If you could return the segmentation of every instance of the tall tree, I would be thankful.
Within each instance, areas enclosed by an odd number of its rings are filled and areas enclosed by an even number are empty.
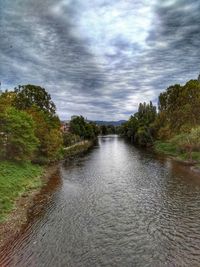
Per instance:
[[[38,107],[42,110],[47,112],[53,115],[55,114],[56,109],[55,105],[51,99],[51,97],[49,93],[43,88],[39,86],[33,85],[27,84],[29,85],[23,85],[16,88],[15,89],[16,96],[15,101],[15,107],[22,110],[25,110],[33,106],[37,106]]]
[[[166,130],[166,127],[175,134],[183,132],[189,132],[191,128],[200,124],[200,116],[199,118],[200,110],[200,83],[196,80],[191,80],[183,86],[177,85],[171,86],[164,92],[160,94],[159,99],[159,113],[162,114],[162,119],[165,119],[165,122],[162,121],[163,126]],[[161,133],[163,130],[161,127]]]
[[[23,160],[31,158],[39,143],[36,137],[34,132],[35,126],[34,122],[31,116],[26,113],[27,112],[20,111],[12,107],[10,107],[5,109],[3,113],[0,114],[0,154],[2,158],[13,160]]]

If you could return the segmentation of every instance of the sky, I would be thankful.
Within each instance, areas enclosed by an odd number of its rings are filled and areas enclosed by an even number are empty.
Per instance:
[[[62,120],[69,119],[71,115],[81,115],[93,120],[115,120],[128,119],[130,115],[137,111],[138,103],[152,101],[156,104],[159,93],[171,85],[177,83],[183,84],[190,79],[196,79],[200,71],[200,0],[194,0],[60,0],[0,0],[0,78],[2,85],[2,89],[13,89],[16,85],[32,84],[39,85],[45,88],[50,94],[57,107],[57,112]]]

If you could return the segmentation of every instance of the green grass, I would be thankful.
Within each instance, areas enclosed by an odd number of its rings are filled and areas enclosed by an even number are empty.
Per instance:
[[[188,160],[188,155],[187,153],[179,152],[175,144],[174,143],[166,142],[165,142],[158,141],[154,143],[154,145],[156,152],[175,157],[181,160]],[[198,164],[200,164],[200,157],[200,152],[192,152],[192,159],[198,162],[199,162]]]
[[[192,159],[198,161],[200,164],[200,152],[192,152]]]
[[[156,151],[160,153],[169,155],[174,156],[178,156],[178,153],[175,145],[169,142],[162,142],[159,141],[155,142],[154,146]]]
[[[24,193],[30,190],[38,188],[42,186],[41,176],[43,172],[43,167],[29,163],[16,163],[5,161],[0,162],[0,222],[6,219],[6,215],[13,209],[16,199]]]

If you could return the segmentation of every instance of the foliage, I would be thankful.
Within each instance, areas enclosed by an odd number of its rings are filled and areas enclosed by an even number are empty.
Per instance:
[[[84,140],[85,139],[94,139],[98,134],[98,128],[95,124],[91,123],[85,121],[84,117],[80,116],[77,116],[77,117],[71,120],[70,123],[70,129],[71,133],[75,134],[76,135],[80,136],[80,138]]]
[[[176,135],[171,139],[166,142],[163,142],[159,141],[155,142],[155,147],[157,151],[166,154],[177,156],[182,159],[192,160],[199,159],[200,157],[200,125],[199,127],[191,129],[190,133],[184,133],[177,135]]]
[[[0,221],[2,221],[10,210],[13,209],[15,200],[21,195],[31,189],[41,187],[42,183],[41,180],[41,176],[43,172],[43,168],[38,166],[39,165],[34,165],[30,163],[24,163],[22,164],[5,161],[1,161],[0,164]]]
[[[45,89],[39,86],[33,85],[27,84],[29,85],[21,85],[16,88],[15,89],[16,96],[15,101],[15,107],[19,109],[25,110],[33,106],[37,106],[39,109],[51,114],[54,115],[56,109],[55,105],[51,99],[51,95],[47,93]]]
[[[0,97],[1,125],[1,139],[2,153],[8,159],[22,160],[27,159],[32,159],[35,161],[36,158],[45,158],[49,161],[56,160],[56,157],[60,158],[60,153],[62,146],[62,138],[60,130],[60,121],[58,117],[55,113],[55,105],[52,101],[50,96],[45,89],[34,85],[24,85],[17,88],[13,91],[7,91],[1,94]],[[35,152],[35,160],[30,153],[33,152],[35,143],[37,143],[37,149]],[[7,112],[8,107],[12,107],[12,114]],[[29,126],[29,134],[24,132]],[[26,140],[22,142],[22,138],[26,138]],[[8,139],[9,143],[4,142]],[[7,123],[3,123],[6,119]],[[13,117],[8,119],[8,116]],[[10,144],[12,140],[12,147]],[[29,117],[29,123],[27,121]]]
[[[70,123],[70,131],[74,134],[75,134],[79,136],[80,136],[83,140],[86,134],[85,126],[86,124],[84,117],[80,116],[77,116],[77,117],[71,120]]]
[[[1,94],[0,95],[0,112],[2,112],[6,109],[5,108],[13,106],[15,99],[16,95],[15,93],[11,91],[12,92],[8,92],[7,90]]]
[[[61,153],[63,142],[63,138],[61,133],[60,130],[56,129],[51,129],[45,139],[45,153],[46,157],[52,161],[53,160],[55,160],[60,159],[61,155]]]
[[[20,111],[12,107],[11,107],[4,110],[0,115],[0,152],[2,158],[18,160],[23,160],[31,158],[38,145],[38,140],[35,136],[34,132],[35,128],[35,125],[32,118],[26,112]]]
[[[121,129],[121,133],[131,139],[131,141],[142,146],[145,146],[153,143],[155,133],[154,132],[154,128],[155,128],[153,124],[155,121],[157,116],[156,107],[154,107],[151,101],[148,105],[144,101],[143,105],[142,103],[139,104],[138,111],[132,116],[130,118],[126,123],[122,125]]]
[[[76,143],[81,141],[81,140],[80,136],[73,134],[69,132],[65,133],[63,135],[63,141],[64,147],[67,147],[72,145]]]
[[[93,144],[93,141],[89,140],[91,141],[85,140],[87,141],[83,141],[75,144],[74,145],[64,149],[64,155],[65,159],[73,157],[77,155],[83,154],[82,153],[87,151]]]
[[[192,127],[198,126],[200,123],[200,83],[196,80],[191,80],[183,86],[177,84],[169,87],[166,91],[160,94],[159,99],[159,112],[163,114],[164,120],[162,127],[168,126],[173,133],[178,134],[184,132],[188,133]]]
[[[163,154],[167,154],[172,156],[176,156],[178,155],[177,150],[177,148],[175,144],[170,142],[165,142],[157,141],[154,143],[155,149],[156,151]]]
[[[45,157],[51,161],[56,159],[56,155],[57,155],[59,159],[59,154],[61,150],[63,141],[63,138],[60,131],[60,122],[57,116],[55,115],[50,117],[48,113],[42,110],[35,106],[32,107],[28,109],[27,108],[27,113],[29,113],[32,117],[36,125],[38,125],[35,130],[35,134],[39,141],[39,144],[37,152],[37,157],[39,156],[40,158]]]
[[[131,116],[127,122],[121,126],[119,132],[123,135],[131,139],[132,142],[144,146],[152,144],[157,140],[161,140],[161,144],[165,144],[165,148],[170,151],[179,150],[190,158],[193,152],[199,149],[198,138],[198,127],[200,124],[200,82],[197,80],[191,80],[182,86],[178,84],[173,85],[159,95],[158,109],[158,113],[156,112],[156,108],[151,102],[148,104],[144,103],[140,103],[137,112]]]
[[[117,127],[113,125],[101,125],[100,128],[100,132],[102,135],[115,134],[117,133]]]
[[[198,128],[193,128],[189,134],[185,133],[177,135],[171,140],[171,143],[174,143],[179,151],[183,153],[186,152],[187,155],[189,160],[192,160],[192,152],[196,151],[199,152],[200,152],[200,127],[196,127]]]

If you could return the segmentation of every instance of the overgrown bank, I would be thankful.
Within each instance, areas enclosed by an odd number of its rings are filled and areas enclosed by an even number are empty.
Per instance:
[[[200,152],[198,151],[185,152],[185,151],[180,149],[178,145],[172,141],[165,142],[157,141],[156,140],[153,147],[155,152],[159,154],[167,156],[185,165],[188,165],[192,171],[197,172],[195,173],[200,173]]]
[[[81,155],[81,154],[86,152],[93,146],[95,141],[93,140],[94,141],[89,140],[85,140],[85,141],[80,142],[69,147],[64,148],[64,158],[65,160],[72,159],[77,156]]]
[[[126,123],[122,125],[120,132],[122,135],[130,139],[132,143],[140,146],[149,147],[160,153],[174,157],[175,159],[191,165],[193,164],[198,166],[200,163],[200,87],[200,80],[190,80],[184,85],[175,84],[171,86],[159,95],[158,100],[158,109],[152,102],[148,103],[140,103],[137,112],[132,115]]]
[[[54,174],[59,168],[59,161],[53,165],[49,166],[42,166],[28,162],[22,163],[16,162],[4,161],[0,163],[0,247],[7,243],[10,239],[14,238],[15,235],[20,232],[22,225],[27,223],[28,210],[32,207],[34,199],[38,194],[43,194],[43,189],[49,186],[49,182],[50,182]],[[70,160],[81,155],[86,152],[94,145],[94,141],[85,140],[64,149],[64,160]],[[41,206],[41,203],[38,204]]]
[[[77,156],[90,148],[97,136],[99,131],[98,127],[93,123],[86,120],[81,116],[74,116],[71,120],[67,131],[63,131],[63,126],[56,112],[56,107],[49,94],[44,88],[35,85],[27,84],[2,93],[0,91],[0,244],[2,238],[6,237],[6,232],[15,233],[20,227],[20,225],[26,222],[27,211],[32,205],[33,196],[43,192],[44,185],[47,180],[43,177],[51,177],[52,173],[48,170],[52,169],[52,165],[56,167],[61,160],[71,158]]]
[[[15,203],[18,198],[22,196],[27,195],[33,191],[39,191],[45,183],[43,177],[45,173],[49,167],[47,166],[42,166],[28,162],[20,162],[2,161],[0,164],[0,223],[6,220],[7,215],[15,208]],[[93,141],[86,140],[81,142],[80,142],[64,149],[64,160],[71,159],[76,156],[78,156],[83,153],[90,149],[93,145]]]

